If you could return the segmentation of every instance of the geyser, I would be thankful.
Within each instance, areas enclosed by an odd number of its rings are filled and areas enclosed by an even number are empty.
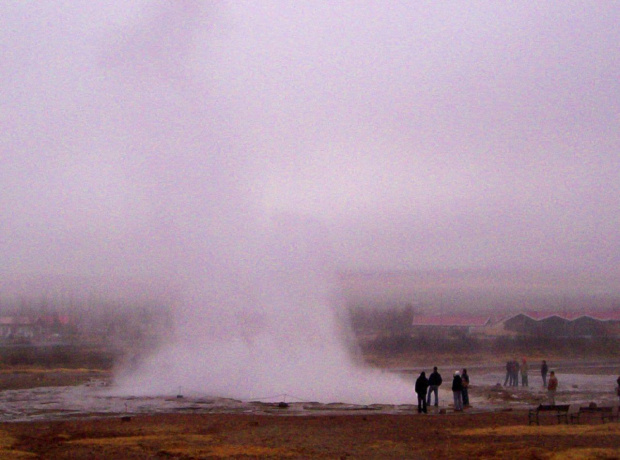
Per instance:
[[[111,123],[115,138],[123,148],[121,171],[127,172],[131,196],[139,190],[139,224],[123,247],[140,247],[139,271],[151,268],[173,279],[183,293],[174,308],[176,324],[173,340],[117,375],[115,392],[134,394],[176,394],[181,386],[183,391],[238,398],[255,398],[287,393],[306,400],[357,402],[402,402],[410,399],[410,391],[399,377],[364,369],[352,362],[345,326],[337,317],[338,296],[334,286],[334,270],[328,242],[329,224],[322,225],[304,216],[308,211],[293,209],[284,214],[270,185],[299,180],[292,172],[306,169],[303,153],[289,141],[296,135],[277,121],[288,116],[285,107],[277,108],[288,82],[263,92],[263,85],[274,81],[268,74],[253,72],[253,53],[246,54],[246,35],[233,33],[227,26],[218,28],[216,18],[226,22],[224,11],[195,2],[170,2],[145,8],[144,21],[131,22],[103,55],[103,78],[92,79],[107,100],[123,101],[118,115],[121,122]],[[312,170],[312,174],[327,175],[331,167],[327,162]],[[323,133],[306,146],[330,145]],[[232,21],[239,32],[253,31],[253,26]],[[244,9],[231,9],[228,13],[248,19]],[[277,66],[279,57],[275,54],[267,59]],[[307,129],[297,125],[297,135]]]
[[[409,385],[396,375],[365,368],[353,359],[346,324],[337,313],[339,304],[333,269],[323,231],[317,223],[286,214],[263,224],[254,223],[245,230],[250,232],[238,242],[244,245],[242,251],[224,252],[215,257],[212,252],[206,277],[192,279],[177,315],[178,327],[175,339],[131,370],[122,371],[116,380],[115,393],[137,395],[172,394],[181,386],[184,392],[242,399],[264,399],[285,395],[307,401],[364,403],[404,403],[412,397]],[[226,270],[222,271],[214,261],[222,258],[227,261]]]

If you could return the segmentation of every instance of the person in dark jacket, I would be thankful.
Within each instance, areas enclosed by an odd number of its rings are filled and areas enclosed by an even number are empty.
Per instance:
[[[463,369],[461,377],[462,381],[462,393],[463,407],[470,407],[468,393],[469,382],[470,384],[469,376],[467,372],[467,369]]]
[[[512,364],[512,371],[511,386],[513,386],[518,387],[519,381],[519,375],[520,367],[519,362],[515,359],[513,359]]]
[[[431,396],[433,392],[435,395],[435,401],[434,406],[438,406],[438,389],[442,382],[442,378],[438,371],[436,366],[433,371],[429,377],[429,386],[427,400],[427,405],[431,405]]]
[[[418,413],[427,413],[427,401],[426,403],[427,390],[429,386],[429,381],[426,377],[423,370],[420,375],[417,379],[415,385],[415,391],[417,395],[418,403]]]
[[[511,361],[507,361],[506,364],[506,375],[505,380],[503,385],[506,386],[507,386],[508,383],[511,382],[512,369],[512,363]]]
[[[547,388],[547,380],[548,366],[545,359],[542,361],[541,370],[541,374],[543,382],[543,387]]]
[[[463,389],[462,383],[462,379],[459,371],[455,371],[452,384],[452,389],[454,400],[454,411],[462,411],[463,409],[462,389]]]

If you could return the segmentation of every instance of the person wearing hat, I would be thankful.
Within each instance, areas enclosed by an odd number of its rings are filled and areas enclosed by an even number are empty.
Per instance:
[[[462,379],[458,370],[454,374],[452,385],[452,388],[454,400],[454,411],[463,411],[463,405],[462,392],[463,388]]]

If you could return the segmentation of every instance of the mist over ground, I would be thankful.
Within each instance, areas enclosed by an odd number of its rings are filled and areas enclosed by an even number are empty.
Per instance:
[[[179,386],[238,397],[284,392],[315,399],[397,399],[405,394],[401,384],[359,371],[350,356],[346,327],[333,311],[343,300],[336,287],[337,271],[405,271],[470,270],[511,273],[547,274],[547,286],[574,288],[573,275],[585,293],[617,294],[620,262],[620,174],[619,7],[616,3],[549,2],[539,5],[524,4],[407,2],[245,2],[149,1],[109,2],[44,2],[6,4],[0,22],[3,64],[0,68],[0,213],[0,276],[14,287],[26,279],[69,279],[77,290],[116,290],[116,280],[132,280],[125,298],[158,292],[175,309],[177,340],[118,380],[126,391],[171,392]]]

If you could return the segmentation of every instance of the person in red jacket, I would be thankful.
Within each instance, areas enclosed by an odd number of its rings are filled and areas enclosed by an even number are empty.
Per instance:
[[[549,399],[551,405],[555,405],[555,396],[558,385],[558,381],[555,375],[554,371],[551,371],[549,375],[550,375],[547,387]]]

